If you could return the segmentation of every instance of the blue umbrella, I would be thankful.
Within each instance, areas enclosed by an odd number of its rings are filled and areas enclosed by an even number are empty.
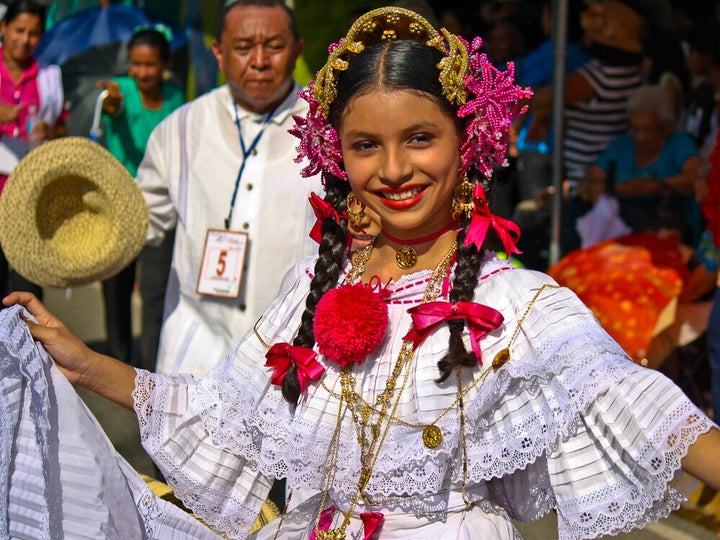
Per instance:
[[[111,43],[121,43],[126,41],[130,38],[137,27],[154,23],[158,21],[152,19],[142,10],[134,7],[117,4],[111,4],[106,7],[95,7],[76,12],[60,21],[44,35],[36,50],[36,56],[41,60],[47,63],[62,65],[70,58],[95,46]],[[173,39],[170,45],[171,51],[186,43],[184,33],[178,29],[173,29]]]

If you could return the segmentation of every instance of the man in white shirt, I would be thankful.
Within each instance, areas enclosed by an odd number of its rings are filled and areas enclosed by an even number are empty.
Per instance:
[[[219,16],[213,51],[228,83],[200,97],[174,112],[152,133],[136,178],[150,208],[149,244],[158,244],[167,232],[176,227],[173,257],[167,291],[156,371],[163,373],[182,372],[200,376],[215,366],[255,323],[277,294],[284,274],[296,260],[316,250],[308,235],[315,218],[309,204],[302,204],[312,191],[321,194],[320,178],[304,179],[300,176],[301,165],[294,163],[298,141],[286,131],[293,126],[293,115],[304,114],[307,104],[297,97],[298,85],[292,80],[292,71],[303,48],[293,13],[280,0],[242,0],[225,5]]]

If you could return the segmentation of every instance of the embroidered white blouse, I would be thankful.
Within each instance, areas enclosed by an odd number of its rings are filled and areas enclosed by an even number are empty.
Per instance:
[[[496,257],[485,258],[474,300],[501,311],[505,322],[481,340],[483,364],[464,373],[463,389],[488,369],[488,375],[464,395],[465,443],[463,450],[456,377],[439,384],[437,363],[447,350],[448,329],[443,323],[418,347],[405,388],[400,395],[394,421],[387,432],[366,491],[373,503],[357,505],[349,531],[362,531],[359,512],[380,511],[385,515],[379,538],[511,538],[518,535],[508,519],[535,520],[554,508],[558,512],[559,538],[589,538],[645,526],[677,508],[687,490],[679,464],[691,444],[714,425],[662,374],[633,364],[571,291],[556,287],[545,288],[530,308],[531,300],[543,285],[555,283],[542,273],[513,268]],[[249,333],[217,368],[200,380],[182,376],[166,377],[138,371],[134,397],[144,445],[185,504],[217,531],[232,538],[246,538],[274,477],[286,477],[289,488],[310,488],[319,492],[285,515],[278,538],[305,538],[312,532],[325,484],[330,477],[327,504],[345,512],[355,497],[360,471],[360,447],[350,411],[339,406],[340,370],[320,357],[327,371],[319,381],[311,383],[296,409],[283,400],[279,387],[270,384],[271,369],[264,367],[266,344],[293,341],[310,285],[312,259],[297,264],[295,284],[267,310],[255,333]],[[390,285],[388,332],[377,350],[352,370],[356,391],[371,404],[383,390],[411,321],[407,309],[419,303],[431,272],[414,273]],[[434,423],[443,431],[442,444],[430,450],[422,442],[423,425]],[[491,366],[493,357],[508,346],[511,360],[495,371]],[[258,533],[259,538],[274,538],[278,526],[273,522]],[[341,428],[332,470],[333,435],[339,418]],[[474,506],[466,507],[460,496],[463,484]],[[343,518],[338,512],[333,527]]]

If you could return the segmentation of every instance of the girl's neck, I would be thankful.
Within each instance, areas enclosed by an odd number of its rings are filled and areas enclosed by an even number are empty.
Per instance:
[[[378,276],[384,284],[391,279],[395,281],[406,275],[421,271],[434,269],[456,240],[457,233],[451,228],[437,238],[421,244],[412,245],[417,254],[417,261],[411,268],[401,268],[397,262],[397,252],[403,245],[389,240],[382,234],[376,238],[373,249],[361,279],[365,282],[369,281],[374,276]]]

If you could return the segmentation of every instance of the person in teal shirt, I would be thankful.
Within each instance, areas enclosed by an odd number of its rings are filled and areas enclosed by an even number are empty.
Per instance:
[[[161,121],[185,102],[184,90],[164,80],[170,60],[170,30],[161,25],[138,29],[128,43],[129,69],[128,75],[97,83],[107,91],[102,108],[106,148],[135,176],[143,157],[150,134]],[[139,282],[142,305],[142,336],[140,340],[140,361],[132,362],[138,367],[154,369],[173,242],[171,234],[161,246],[145,248],[139,258],[140,273]],[[136,273],[136,263],[134,262],[118,274],[103,282],[107,341],[109,353],[130,364],[132,351],[131,301]]]

